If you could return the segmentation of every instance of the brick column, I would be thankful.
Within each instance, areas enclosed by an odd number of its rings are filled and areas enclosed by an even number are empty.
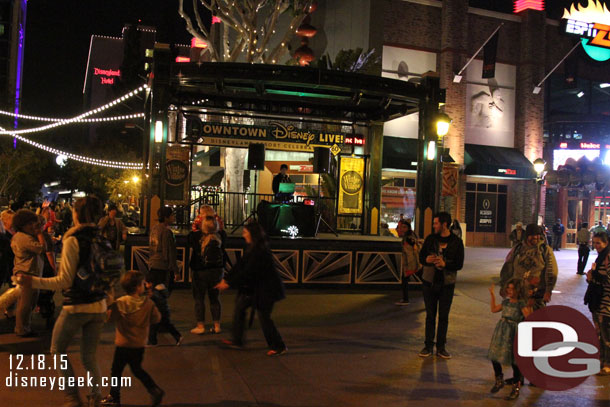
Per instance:
[[[522,19],[520,30],[520,48],[519,63],[517,68],[516,89],[515,146],[531,161],[543,156],[544,91],[536,95],[532,92],[535,86],[545,76],[546,19],[543,11],[527,10],[519,14]],[[520,218],[530,223],[533,216],[536,199],[536,187],[525,186],[523,197],[523,205],[521,213],[513,213],[513,218]],[[543,204],[541,204],[541,213],[545,213]]]
[[[451,117],[452,121],[449,133],[445,138],[445,147],[450,148],[450,154],[457,163],[463,164],[464,159],[466,92],[466,83],[465,79],[459,84],[453,83],[454,74],[458,72],[467,60],[468,0],[443,0],[441,16],[441,49],[437,64],[440,75],[440,87],[446,90],[446,104],[444,110]]]

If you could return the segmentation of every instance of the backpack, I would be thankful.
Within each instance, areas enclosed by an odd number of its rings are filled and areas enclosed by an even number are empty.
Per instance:
[[[78,280],[79,289],[92,294],[99,294],[104,293],[110,289],[120,277],[125,268],[124,265],[124,259],[118,251],[114,250],[110,241],[98,233],[78,233],[74,235],[78,239],[81,256],[75,280]]]

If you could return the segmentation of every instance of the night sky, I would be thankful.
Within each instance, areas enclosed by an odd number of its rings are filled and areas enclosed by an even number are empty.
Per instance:
[[[140,19],[142,24],[157,26],[157,41],[173,43],[188,43],[190,38],[177,12],[177,0],[29,0],[28,7],[24,72],[23,83],[24,93],[22,101],[22,112],[27,114],[60,116],[64,117],[82,112],[82,91],[89,47],[90,35],[95,34],[119,37],[124,23],[137,23]],[[471,6],[490,8],[505,12],[511,12],[513,2],[509,0],[470,0]],[[560,18],[563,8],[571,4],[573,0],[547,0],[547,14],[553,18]]]
[[[120,37],[124,23],[136,23],[141,19],[141,24],[155,26],[157,30],[157,41],[175,43],[188,43],[190,39],[178,14],[177,0],[31,0],[28,3],[23,86],[22,112],[27,114],[48,115],[62,117],[80,113],[82,109],[82,93],[90,41],[90,36],[94,34]]]

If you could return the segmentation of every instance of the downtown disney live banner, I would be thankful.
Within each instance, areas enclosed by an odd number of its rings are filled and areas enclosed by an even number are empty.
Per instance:
[[[276,122],[270,122],[266,125],[251,125],[203,122],[194,120],[198,129],[192,128],[187,131],[187,136],[196,136],[203,144],[230,147],[246,147],[251,143],[264,143],[267,149],[293,151],[303,151],[312,152],[315,146],[329,148],[333,155],[339,154],[345,144],[364,145],[364,138],[358,135],[354,136],[332,131],[301,129],[291,124]]]
[[[364,158],[346,157],[341,157],[340,165],[338,214],[361,214],[363,210],[364,176],[365,164]]]

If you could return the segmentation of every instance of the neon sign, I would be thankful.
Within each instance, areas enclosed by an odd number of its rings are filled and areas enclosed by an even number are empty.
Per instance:
[[[519,13],[522,11],[529,9],[541,11],[545,10],[544,9],[544,0],[516,0],[514,4],[514,13]]]
[[[583,149],[600,149],[600,144],[593,143],[589,143],[583,142],[584,143],[580,143],[580,148]]]
[[[503,173],[507,175],[517,175],[517,171],[513,169],[498,169],[499,174],[500,173]]]
[[[193,37],[191,41],[191,47],[194,48],[207,48],[207,43],[195,37]]]
[[[562,24],[562,29],[566,34],[580,37],[582,46],[587,55],[594,60],[602,62],[610,59],[610,12],[604,4],[597,0],[588,0],[588,5],[585,7],[580,4],[576,5],[572,4],[569,11],[564,9]]]
[[[361,146],[365,145],[365,140],[364,138],[354,137],[345,137],[344,142],[344,144],[360,145]]]
[[[178,56],[175,58],[175,62],[180,63],[186,63],[190,62],[190,57]]]
[[[96,76],[100,76],[101,84],[110,85],[114,84],[114,81],[115,77],[120,77],[120,70],[94,68],[94,75]]]
[[[566,149],[568,147],[568,143],[567,142],[564,142],[560,143],[559,147],[563,149]]]

